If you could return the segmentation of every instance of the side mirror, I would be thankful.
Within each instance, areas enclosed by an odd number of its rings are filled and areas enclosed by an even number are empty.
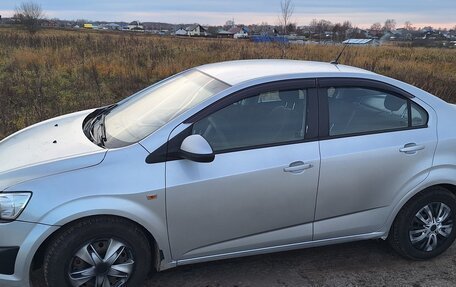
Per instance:
[[[209,143],[201,135],[195,134],[186,137],[183,141],[181,145],[179,153],[184,158],[192,161],[199,162],[212,162],[215,157],[214,153]]]

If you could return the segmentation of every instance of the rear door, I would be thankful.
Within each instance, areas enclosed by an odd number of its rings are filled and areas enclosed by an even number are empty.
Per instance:
[[[425,104],[400,90],[385,84],[363,80],[325,79],[320,81],[319,97],[320,101],[320,137],[321,169],[315,219],[315,240],[375,232],[382,227],[391,211],[391,205],[426,178],[431,166],[437,140],[435,116],[431,108],[424,109]]]
[[[166,163],[166,194],[169,237],[173,258],[178,260],[232,253],[312,240],[312,223],[314,216],[319,167],[319,150],[316,138],[316,98],[315,81],[305,80],[257,87],[231,96],[211,107],[189,121],[191,126],[183,133],[200,134],[210,143],[216,154],[213,163],[199,163],[181,159],[171,160]]]

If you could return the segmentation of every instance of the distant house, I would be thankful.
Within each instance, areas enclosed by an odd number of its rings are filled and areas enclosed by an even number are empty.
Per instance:
[[[187,35],[192,36],[207,36],[208,34],[207,30],[205,28],[198,24],[194,24],[186,28],[187,34]]]
[[[187,30],[181,27],[177,30],[176,30],[174,34],[177,36],[187,36],[188,34]]]
[[[430,26],[429,26],[422,28],[421,31],[423,34],[433,34],[435,32],[433,28]]]
[[[411,31],[408,30],[404,28],[399,28],[394,31],[392,31],[393,36],[398,40],[413,40],[413,36],[411,32]]]
[[[233,38],[234,33],[231,32],[226,30],[225,30],[222,29],[217,32],[217,37],[222,38]]]
[[[94,28],[93,24],[89,23],[85,23],[83,26],[83,28],[88,29],[93,29]]]
[[[369,32],[366,30],[365,30],[358,28],[351,28],[353,29],[348,29],[346,32],[346,36],[349,37],[351,37],[357,39],[364,39],[369,37]]]
[[[455,34],[453,30],[448,31],[450,32],[444,33],[443,34],[443,35],[445,38],[453,40],[456,39],[456,32]]]
[[[249,32],[248,28],[244,27],[233,27],[227,31],[233,34],[233,38],[237,39],[242,38],[247,38],[249,36]]]
[[[344,41],[341,43],[346,44],[360,46],[374,46],[379,45],[379,44],[378,40],[374,39],[348,39]]]
[[[120,30],[121,28],[121,26],[115,23],[108,23],[110,24],[106,24],[105,27],[110,30]]]
[[[40,22],[40,26],[45,27],[57,27],[58,25],[57,21],[44,19]]]
[[[384,32],[383,30],[374,30],[370,29],[369,31],[368,29],[368,37],[372,37],[379,38],[382,36],[383,36]]]
[[[276,28],[267,26],[262,28],[261,28],[258,34],[264,36],[277,36],[279,35],[279,31]]]
[[[144,28],[142,24],[138,21],[134,21],[132,22],[127,26],[130,31],[144,31]]]
[[[324,34],[325,38],[332,38],[334,34],[334,32],[332,31],[325,31]]]

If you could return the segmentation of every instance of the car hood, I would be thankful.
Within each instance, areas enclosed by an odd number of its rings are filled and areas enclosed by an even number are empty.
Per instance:
[[[82,128],[83,119],[94,110],[88,110],[58,117],[39,123],[24,129],[0,141],[0,191],[4,190],[8,187],[21,182],[36,178],[91,166],[98,164],[103,160],[106,150],[92,143],[84,134]]]

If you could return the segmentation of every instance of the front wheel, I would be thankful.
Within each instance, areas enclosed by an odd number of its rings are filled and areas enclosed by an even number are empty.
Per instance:
[[[141,286],[150,269],[151,255],[150,245],[143,231],[134,224],[122,218],[108,217],[95,217],[83,220],[64,228],[52,241],[46,251],[44,261],[44,276],[48,287],[56,287],[70,286],[75,287],[100,287]]]
[[[456,218],[456,196],[444,188],[438,187],[433,187],[410,201],[399,213],[394,222],[388,238],[390,243],[395,250],[402,255],[408,258],[418,260],[428,259],[437,256],[449,248],[456,238],[456,229],[454,225]]]

